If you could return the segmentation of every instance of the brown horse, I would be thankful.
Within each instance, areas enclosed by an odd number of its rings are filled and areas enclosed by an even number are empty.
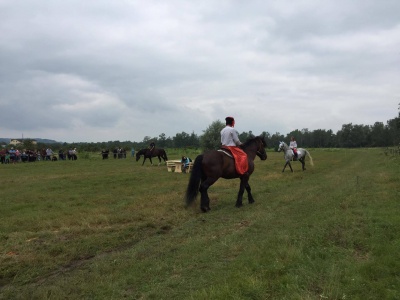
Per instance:
[[[164,162],[168,160],[167,155],[164,149],[159,148],[155,148],[151,150],[147,148],[139,150],[136,154],[136,161],[138,161],[143,154],[144,158],[144,159],[142,164],[143,166],[145,161],[148,157],[152,166],[152,157],[158,157],[159,161],[159,166],[161,163],[161,157],[164,161]]]
[[[234,160],[229,156],[221,151],[216,150],[212,150],[196,157],[185,195],[186,205],[189,206],[196,198],[199,190],[201,194],[201,199],[200,208],[204,213],[210,210],[209,202],[210,202],[207,190],[212,185],[221,177],[227,179],[240,178],[240,186],[235,207],[241,207],[244,191],[246,188],[249,203],[254,203],[254,199],[251,193],[251,189],[248,182],[250,176],[254,170],[254,160],[257,155],[262,160],[267,160],[267,154],[265,150],[266,144],[264,137],[259,136],[249,140],[240,146],[247,155],[248,161],[248,172],[243,175],[240,175],[236,172]]]

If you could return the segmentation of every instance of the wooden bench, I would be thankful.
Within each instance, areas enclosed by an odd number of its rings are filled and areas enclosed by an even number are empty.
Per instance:
[[[173,172],[182,173],[182,171],[181,164],[182,164],[180,160],[170,160],[166,161],[166,164],[168,172]],[[191,172],[193,167],[193,162],[190,162],[188,166],[187,173]]]
[[[173,172],[175,171],[176,163],[179,161],[173,160],[170,160],[166,161],[166,163],[168,172]]]

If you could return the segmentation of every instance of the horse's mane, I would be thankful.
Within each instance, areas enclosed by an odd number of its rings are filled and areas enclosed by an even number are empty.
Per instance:
[[[240,147],[243,149],[247,148],[249,145],[253,144],[256,140],[260,140],[262,142],[264,147],[266,147],[266,143],[264,137],[260,136],[255,136],[257,137],[252,137],[247,139]]]

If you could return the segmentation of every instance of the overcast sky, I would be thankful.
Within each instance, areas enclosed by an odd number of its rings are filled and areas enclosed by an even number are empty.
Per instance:
[[[203,1],[59,0],[0,0],[0,137],[21,138],[46,138],[64,142],[141,141],[145,136],[156,137],[163,133],[170,138],[181,132],[201,134],[213,121],[224,121],[225,116],[235,116],[237,130],[259,134],[263,132],[286,134],[295,129],[331,129],[335,133],[348,123],[370,125],[397,117],[400,100],[400,1],[396,0],[254,1]]]

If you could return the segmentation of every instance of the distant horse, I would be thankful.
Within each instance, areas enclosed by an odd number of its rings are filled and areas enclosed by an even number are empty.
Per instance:
[[[216,150],[211,150],[196,157],[188,184],[185,197],[187,207],[196,199],[198,192],[201,194],[201,199],[200,208],[204,213],[210,210],[209,204],[210,200],[208,194],[208,188],[214,184],[220,177],[227,179],[240,178],[240,186],[235,207],[241,207],[244,191],[246,188],[249,203],[254,203],[254,199],[251,193],[251,188],[248,182],[250,176],[254,170],[254,160],[257,155],[262,160],[267,160],[267,154],[265,150],[266,144],[264,137],[256,137],[247,141],[239,147],[247,154],[248,162],[248,172],[240,176],[236,171],[234,159],[222,151]]]
[[[143,154],[144,158],[144,159],[142,164],[143,166],[145,161],[148,157],[152,166],[153,163],[151,158],[154,157],[158,157],[159,161],[159,166],[161,163],[161,157],[164,161],[164,162],[168,160],[167,155],[164,149],[158,148],[154,148],[151,152],[150,149],[145,148],[140,150],[136,153],[136,161],[138,161]]]
[[[284,158],[286,162],[282,171],[283,173],[287,165],[290,167],[292,173],[293,171],[290,161],[293,160],[297,160],[301,162],[302,164],[302,171],[306,170],[305,165],[305,160],[306,154],[310,159],[310,163],[313,167],[313,161],[311,156],[309,152],[305,149],[301,148],[297,148],[297,152],[298,154],[297,158],[294,158],[294,154],[292,149],[285,143],[281,141],[278,147],[278,152],[283,151],[284,151]]]
[[[106,150],[102,150],[101,154],[102,156],[103,161],[104,159],[108,159],[109,154],[110,150],[108,149]]]

